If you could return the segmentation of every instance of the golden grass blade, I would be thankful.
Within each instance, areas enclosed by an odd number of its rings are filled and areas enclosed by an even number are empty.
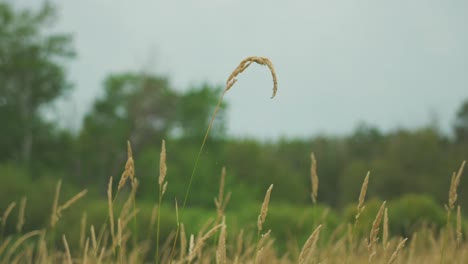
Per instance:
[[[255,257],[254,264],[259,263],[261,263],[262,257],[263,259],[264,247],[261,247],[261,249],[260,247],[256,253]]]
[[[79,245],[82,250],[85,242],[86,234],[86,229],[87,215],[85,211],[82,215],[82,217],[80,223],[80,240]]]
[[[83,255],[82,260],[83,258],[82,262],[83,264],[87,264],[88,253],[89,247],[89,238],[86,238],[86,241],[84,247]]]
[[[270,198],[271,193],[273,186],[273,184],[271,184],[267,191],[262,204],[261,211],[258,217],[257,226],[259,234],[262,230],[264,222],[265,222],[268,211],[268,209]]]
[[[18,221],[16,227],[17,232],[20,233],[22,232],[22,229],[25,222],[25,209],[27,201],[27,197],[22,197],[21,202],[20,200],[20,205],[18,215]]]
[[[383,228],[382,243],[384,251],[387,249],[388,245],[389,230],[388,223],[388,208],[385,208],[384,215]]]
[[[359,201],[357,207],[357,213],[355,217],[356,221],[356,223],[360,216],[360,215],[363,211],[365,207],[364,204],[366,194],[368,186],[368,185],[370,173],[369,171],[366,176],[362,185],[359,197]]]
[[[112,175],[109,180],[107,193],[108,201],[109,218],[110,228],[110,232],[112,240],[112,244],[115,244],[114,225],[114,217],[113,208],[112,189]]]
[[[97,249],[98,251],[97,244],[96,236],[95,232],[94,225],[91,225],[90,229],[91,237],[92,246],[94,251],[94,255],[96,258],[97,254]]]
[[[319,183],[319,179],[317,173],[317,162],[314,153],[311,153],[311,176],[312,192],[311,197],[314,204],[316,203],[318,192]]]
[[[250,56],[252,57],[248,57],[242,61],[241,62],[231,74],[228,78],[226,82],[226,90],[224,91],[228,91],[234,84],[237,80],[236,77],[245,70],[254,62],[260,65],[264,65],[268,67],[271,73],[273,81],[273,93],[271,98],[274,98],[277,92],[277,78],[275,70],[272,63],[268,58],[264,57]]]
[[[396,249],[393,253],[388,262],[388,264],[392,264],[396,259],[398,256],[399,251],[401,251],[401,250],[404,246],[408,238],[406,238],[402,240],[398,245]]]
[[[223,221],[222,222],[223,226],[221,228],[221,232],[219,238],[218,245],[216,251],[216,260],[217,264],[226,264],[226,230],[225,217],[223,217]]]
[[[19,238],[13,243],[11,247],[9,247],[5,256],[5,257],[1,259],[5,262],[3,263],[8,263],[11,257],[16,251],[18,247],[22,244],[28,239],[34,236],[36,236],[42,234],[43,231],[41,230],[34,230],[36,231],[32,231],[25,234]]]
[[[451,211],[453,210],[458,197],[457,191],[460,181],[461,176],[462,176],[466,161],[463,161],[457,173],[452,175],[450,187],[449,192],[448,210]]]
[[[306,263],[310,257],[310,256],[314,249],[319,237],[320,231],[323,225],[319,225],[313,232],[309,237],[305,243],[299,255],[298,259],[298,263],[301,264]]]
[[[118,186],[117,190],[119,190],[124,187],[125,184],[128,179],[132,180],[131,181],[132,187],[135,183],[135,179],[134,175],[135,175],[134,163],[133,154],[130,142],[128,140],[127,142],[127,160],[125,165],[125,169],[121,176]]]
[[[380,228],[381,221],[383,216],[384,208],[385,210],[386,201],[384,201],[381,206],[379,210],[373,223],[371,231],[369,237],[368,245],[369,257],[369,261],[367,262],[371,263],[373,258],[376,254],[376,244],[378,240],[378,235]]]
[[[416,232],[412,235],[408,251],[408,262],[406,263],[413,263],[413,258],[415,254],[416,250],[416,245],[418,237],[418,233]]]
[[[57,212],[57,218],[58,220],[61,216],[61,213],[65,210],[67,209],[73,204],[86,195],[87,191],[87,189],[85,189],[83,190],[71,198],[66,202],[62,205],[58,207]]]
[[[70,251],[68,243],[65,235],[62,236],[62,237],[66,253],[67,260],[68,264],[72,264],[73,263],[72,260]]]
[[[462,223],[461,208],[459,204],[457,207],[457,212],[456,229],[456,241],[457,245],[460,245],[462,240]]]
[[[189,261],[192,261],[203,247],[206,241],[207,240],[217,232],[223,225],[224,224],[220,224],[215,226],[211,229],[198,240],[195,244],[191,252],[188,257]]]
[[[10,214],[16,205],[16,202],[11,202],[13,203],[10,203],[4,212],[2,217],[1,220],[2,230],[2,234],[3,236],[3,231],[5,227],[7,220]]]
[[[165,140],[162,140],[162,144],[160,158],[160,171],[159,178],[158,183],[159,181],[160,188],[162,188],[165,178],[167,174],[166,155],[166,153]]]
[[[12,238],[13,237],[8,237],[5,239],[3,239],[2,243],[0,245],[0,257],[5,249],[6,249]]]
[[[185,255],[187,251],[187,239],[184,225],[185,224],[181,223],[180,240],[180,258],[179,262],[182,262],[185,257]]]

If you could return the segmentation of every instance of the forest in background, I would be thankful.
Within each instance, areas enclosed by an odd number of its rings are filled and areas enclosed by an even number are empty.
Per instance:
[[[103,82],[101,95],[86,115],[78,132],[61,127],[56,120],[47,118],[47,113],[54,111],[56,102],[65,98],[75,88],[67,77],[67,65],[75,58],[71,34],[46,33],[54,21],[55,8],[46,4],[39,10],[16,10],[7,4],[0,4],[0,210],[4,210],[13,201],[19,201],[24,196],[28,197],[27,227],[33,229],[47,222],[56,182],[61,179],[63,183],[62,195],[69,197],[83,188],[88,189],[87,201],[103,200],[104,207],[109,176],[120,177],[127,161],[127,140],[131,143],[135,160],[136,176],[140,182],[137,197],[141,203],[157,201],[159,162],[162,140],[166,139],[168,175],[168,187],[165,199],[170,209],[176,200],[182,200],[204,135],[223,87],[207,83],[179,92],[172,87],[168,76],[160,76],[142,72],[128,72],[110,73]],[[234,212],[261,202],[268,186],[275,184],[271,202],[282,208],[305,208],[311,204],[310,155],[315,152],[320,182],[318,201],[320,205],[345,214],[351,204],[357,201],[362,182],[367,172],[372,172],[367,197],[377,200],[399,201],[411,211],[411,201],[430,204],[430,214],[439,216],[447,199],[451,175],[468,156],[468,99],[459,107],[451,136],[444,134],[433,123],[412,131],[402,128],[384,133],[370,124],[358,124],[353,133],[345,136],[320,136],[264,142],[251,139],[231,138],[226,135],[227,104],[223,104],[201,157],[187,205],[204,210],[214,207],[213,199],[217,194],[222,166],[227,169],[226,188],[232,195],[228,208]],[[463,212],[468,212],[468,181],[461,179],[459,199]],[[87,213],[99,215],[99,204],[94,211]],[[79,215],[73,221],[79,221]]]

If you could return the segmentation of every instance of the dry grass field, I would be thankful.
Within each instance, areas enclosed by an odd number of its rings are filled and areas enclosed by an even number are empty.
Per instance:
[[[163,237],[160,224],[164,216],[160,205],[164,203],[164,194],[169,187],[170,175],[166,166],[166,150],[163,142],[160,158],[158,185],[159,194],[147,226],[138,225],[137,219],[142,216],[137,202],[138,182],[130,142],[128,146],[128,157],[124,171],[118,179],[110,177],[107,192],[107,219],[102,223],[87,222],[86,216],[82,218],[79,233],[79,241],[69,241],[66,236],[57,229],[64,211],[74,210],[74,204],[85,196],[87,191],[83,190],[65,202],[60,198],[61,182],[57,183],[49,222],[41,229],[23,233],[23,226],[25,222],[26,198],[17,203],[11,203],[1,214],[0,255],[0,263],[222,263],[392,263],[468,263],[468,245],[466,241],[467,233],[463,226],[461,207],[457,204],[458,188],[465,164],[464,162],[452,177],[446,205],[447,220],[444,228],[437,230],[428,225],[405,237],[390,233],[389,211],[385,200],[380,206],[371,225],[366,227],[366,236],[358,235],[356,228],[366,208],[366,190],[372,179],[369,175],[364,178],[359,196],[356,198],[357,204],[354,222],[345,220],[325,239],[320,235],[327,223],[318,223],[302,245],[293,245],[280,250],[275,235],[276,230],[266,230],[265,224],[268,220],[270,198],[275,196],[274,186],[264,186],[266,191],[263,203],[258,204],[258,218],[251,220],[257,224],[254,229],[244,231],[230,230],[231,224],[226,216],[226,209],[229,205],[230,193],[225,192],[225,171],[221,174],[218,195],[215,199],[213,210],[217,215],[196,232],[186,232],[193,223],[185,221],[186,202],[189,198],[190,188],[196,169],[195,165],[183,203],[175,202],[174,210],[176,217],[173,230],[169,230],[169,235]],[[258,57],[249,57],[238,66],[227,80],[225,93],[234,85],[236,76],[242,72],[253,62],[267,66],[272,73],[274,85],[273,97],[277,88],[276,74],[269,59]],[[311,158],[311,206],[315,206],[319,185],[316,160],[312,153]],[[5,234],[4,230],[7,222],[16,222],[16,234]],[[136,236],[136,232],[149,234],[146,240]],[[215,116],[216,110],[202,144],[202,149]],[[151,236],[150,230],[156,230],[156,237]],[[11,214],[16,207],[18,213],[16,217]],[[218,182],[218,177],[214,175],[213,180]]]

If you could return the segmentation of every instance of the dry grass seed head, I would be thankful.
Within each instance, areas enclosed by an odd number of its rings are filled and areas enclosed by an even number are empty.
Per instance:
[[[89,238],[86,238],[85,245],[84,244],[83,258],[82,263],[85,264],[87,263],[88,254],[89,244]]]
[[[110,228],[110,233],[112,238],[112,242],[113,244],[115,243],[114,226],[114,218],[113,207],[112,188],[112,175],[109,180],[107,193],[108,199],[109,220]]]
[[[386,250],[388,246],[389,229],[388,224],[388,208],[385,208],[384,214],[383,225],[383,230],[382,241],[384,250]]]
[[[260,214],[259,213],[257,224],[258,232],[261,232],[268,212],[268,208],[270,199],[271,192],[273,187],[273,184],[271,184],[267,191],[263,201]]]
[[[319,225],[313,232],[309,237],[305,243],[299,255],[298,259],[298,263],[302,264],[307,262],[311,256],[311,252],[312,253],[318,240],[320,232],[320,230],[322,227],[322,225]]]
[[[275,96],[277,92],[277,78],[275,70],[272,63],[268,58],[264,57],[251,56],[243,60],[231,74],[228,78],[226,82],[226,87],[225,92],[227,92],[234,84],[237,80],[236,77],[246,69],[250,66],[250,64],[254,62],[258,64],[267,66],[269,69],[271,73],[273,81],[273,93],[271,98],[275,97]]]
[[[389,264],[393,263],[396,259],[400,250],[403,248],[408,238],[403,239],[401,242],[400,242],[395,250],[391,256],[388,262],[388,264]]]
[[[67,259],[67,263],[72,264],[72,260],[70,251],[68,243],[65,235],[62,235],[62,237],[65,249]]]
[[[57,212],[57,221],[61,216],[62,212],[68,208],[73,204],[86,195],[87,191],[87,189],[85,189],[83,190],[71,198],[62,205],[58,207]]]
[[[7,220],[9,215],[12,211],[16,205],[16,202],[11,202],[13,203],[10,203],[4,212],[2,218],[1,217],[2,223],[2,230],[5,227],[6,223]]]
[[[91,225],[90,229],[91,237],[92,246],[95,252],[95,257],[97,253],[97,242],[95,232],[94,225]]]
[[[449,192],[449,202],[447,208],[447,210],[452,211],[455,205],[456,201],[458,197],[457,191],[460,181],[461,176],[463,173],[464,167],[466,163],[466,161],[463,161],[457,173],[455,173],[452,175],[450,187]]]
[[[376,253],[376,244],[378,240],[378,235],[383,214],[386,203],[386,201],[384,201],[381,206],[377,214],[372,226],[370,234],[368,243],[369,257],[369,262],[371,262]]]
[[[194,236],[195,235],[191,234],[189,240],[189,254],[188,258],[190,261],[190,256],[194,255],[194,252],[193,254],[195,245],[194,242]]]
[[[216,251],[216,260],[217,264],[225,264],[226,262],[226,230],[225,217],[223,217],[223,221],[222,222],[223,226],[221,228],[221,232],[219,238],[218,245]]]
[[[217,232],[224,224],[220,224],[215,226],[211,229],[204,235],[199,239],[198,240],[193,248],[192,252],[189,255],[189,260],[193,260],[195,257],[203,247],[206,241],[207,240]]]
[[[181,222],[180,227],[180,262],[183,262],[183,260],[185,256],[187,249],[187,241],[185,229],[183,222],[182,224]]]
[[[268,231],[261,235],[261,237],[258,243],[258,245],[259,247],[264,246],[270,241],[272,241],[268,238],[270,238],[271,230],[268,230]]]
[[[160,188],[162,188],[167,172],[166,159],[166,153],[165,140],[162,140],[162,144],[160,158],[160,168],[159,181]]]
[[[317,162],[314,153],[311,153],[311,176],[312,192],[311,196],[313,203],[316,203],[316,201],[318,193],[319,179],[317,173]]]
[[[34,236],[40,235],[44,232],[41,230],[37,230],[26,233],[17,239],[15,241],[8,249],[5,255],[6,256],[2,256],[2,261],[3,259],[4,263],[9,263],[9,261],[12,255],[16,252],[17,248],[21,245],[28,239]]]
[[[120,179],[117,190],[118,189],[119,191],[125,184],[128,178],[131,180],[132,186],[135,184],[135,172],[133,154],[130,142],[128,140],[127,142],[127,160],[125,165],[125,169]]]
[[[260,247],[262,248],[259,248],[256,254],[254,263],[261,263],[262,257],[263,259],[264,247]]]
[[[359,219],[360,215],[363,211],[365,207],[364,204],[366,194],[369,180],[370,172],[368,172],[366,176],[362,185],[359,197],[359,199],[357,207],[357,213],[355,217],[356,221]]]

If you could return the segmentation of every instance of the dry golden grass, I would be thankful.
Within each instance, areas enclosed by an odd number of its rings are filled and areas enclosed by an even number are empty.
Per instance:
[[[380,207],[366,239],[355,237],[351,241],[343,228],[348,224],[353,228],[353,223],[342,223],[330,236],[327,243],[321,243],[320,232],[324,228],[324,224],[318,225],[299,251],[291,250],[281,254],[276,250],[274,235],[276,230],[270,230],[262,234],[264,224],[267,220],[268,208],[273,186],[270,186],[266,192],[257,221],[257,231],[260,235],[257,241],[247,238],[253,234],[245,235],[243,230],[233,237],[228,236],[229,226],[222,210],[222,217],[210,220],[196,235],[191,234],[188,241],[185,226],[181,224],[180,241],[176,248],[177,255],[171,255],[171,245],[175,238],[175,231],[168,236],[161,248],[159,257],[161,263],[216,263],[224,264],[241,263],[367,263],[468,263],[468,245],[463,234],[460,206],[456,205],[457,211],[456,228],[448,228],[441,231],[441,235],[434,234],[434,230],[424,229],[412,235],[410,239],[390,235],[389,228],[388,212],[385,201]],[[139,184],[135,184],[123,205],[118,216],[109,216],[108,226],[104,225],[97,236],[93,223],[88,224],[86,214],[81,217],[79,244],[73,248],[64,234],[60,234],[63,246],[57,248],[47,242],[46,235],[53,234],[56,223],[48,228],[29,232],[17,237],[11,235],[0,240],[0,263],[28,263],[32,258],[34,263],[142,263],[146,261],[154,261],[154,256],[149,255],[151,244],[148,240],[140,240],[134,245],[130,242],[133,230],[128,225],[140,211],[131,205]],[[361,213],[365,207],[365,193],[369,183],[367,174],[358,200]],[[222,178],[216,205],[213,211],[220,212],[218,205],[223,203],[225,186]],[[109,201],[109,214],[114,214],[112,194],[112,179],[108,187]],[[61,183],[58,182],[54,201],[55,215],[59,210],[59,196]],[[80,195],[76,195],[62,206],[66,208]],[[3,214],[8,216],[14,207],[12,203]],[[378,243],[380,234],[382,232],[382,243]],[[115,225],[114,236],[111,226]]]
[[[311,178],[312,190],[311,197],[314,204],[316,203],[318,192],[319,183],[319,179],[317,173],[317,162],[314,153],[311,153]]]
[[[271,193],[273,187],[273,183],[268,189],[265,195],[264,200],[262,204],[261,211],[258,217],[257,226],[259,234],[262,231],[264,222],[265,222],[268,211],[268,207],[270,199]]]
[[[288,248],[285,253],[276,249],[275,242],[275,229],[262,233],[266,221],[273,185],[267,189],[258,219],[252,219],[252,223],[256,223],[257,231],[241,231],[235,236],[230,236],[230,225],[225,218],[225,210],[231,194],[225,195],[226,170],[222,170],[218,195],[215,199],[215,208],[217,217],[210,220],[195,234],[190,234],[187,241],[186,226],[189,231],[192,223],[183,223],[182,215],[200,154],[196,160],[182,208],[180,219],[177,201],[175,210],[177,221],[175,229],[162,239],[164,243],[159,247],[160,221],[162,199],[167,187],[166,145],[163,140],[160,159],[159,188],[154,188],[159,194],[159,199],[152,210],[147,229],[148,235],[137,240],[136,225],[131,226],[140,211],[135,202],[138,184],[135,174],[134,161],[130,141],[127,145],[128,158],[115,194],[113,192],[113,177],[109,179],[107,191],[108,215],[102,226],[96,230],[100,223],[88,223],[86,213],[82,215],[79,233],[79,241],[68,241],[65,234],[57,234],[57,226],[62,212],[71,206],[86,194],[86,189],[59,206],[61,181],[58,181],[53,201],[50,223],[42,229],[21,234],[25,221],[26,198],[21,199],[15,234],[3,235],[8,218],[17,203],[13,201],[3,212],[1,222],[2,232],[0,238],[0,263],[161,263],[217,263],[221,264],[242,263],[269,263],[273,264],[308,263],[468,263],[468,244],[464,234],[460,207],[457,203],[458,189],[465,163],[452,176],[446,208],[448,217],[447,227],[438,234],[433,229],[424,228],[411,235],[411,239],[398,237],[389,233],[389,214],[384,201],[376,215],[367,238],[361,238],[355,234],[357,223],[365,208],[366,191],[369,185],[369,172],[366,176],[360,191],[354,223],[343,222],[332,232],[327,241],[320,237],[320,232],[326,228],[326,223],[319,224],[305,242],[302,248]],[[226,87],[220,98],[204,138],[200,151],[201,152],[224,95],[236,83],[236,77],[253,63],[268,66],[273,79],[273,98],[277,91],[277,76],[271,61],[263,57],[248,57],[239,64],[227,79]],[[312,201],[316,202],[318,191],[317,161],[312,153],[311,158],[311,167]],[[131,191],[125,193],[127,197],[120,210],[114,210],[116,198],[128,179],[131,179]],[[450,212],[457,207],[456,228],[451,227]],[[150,234],[155,225],[157,230],[156,246]],[[382,243],[378,243],[382,223],[383,224]],[[62,237],[61,248],[54,243]],[[408,241],[410,247],[404,247]]]

